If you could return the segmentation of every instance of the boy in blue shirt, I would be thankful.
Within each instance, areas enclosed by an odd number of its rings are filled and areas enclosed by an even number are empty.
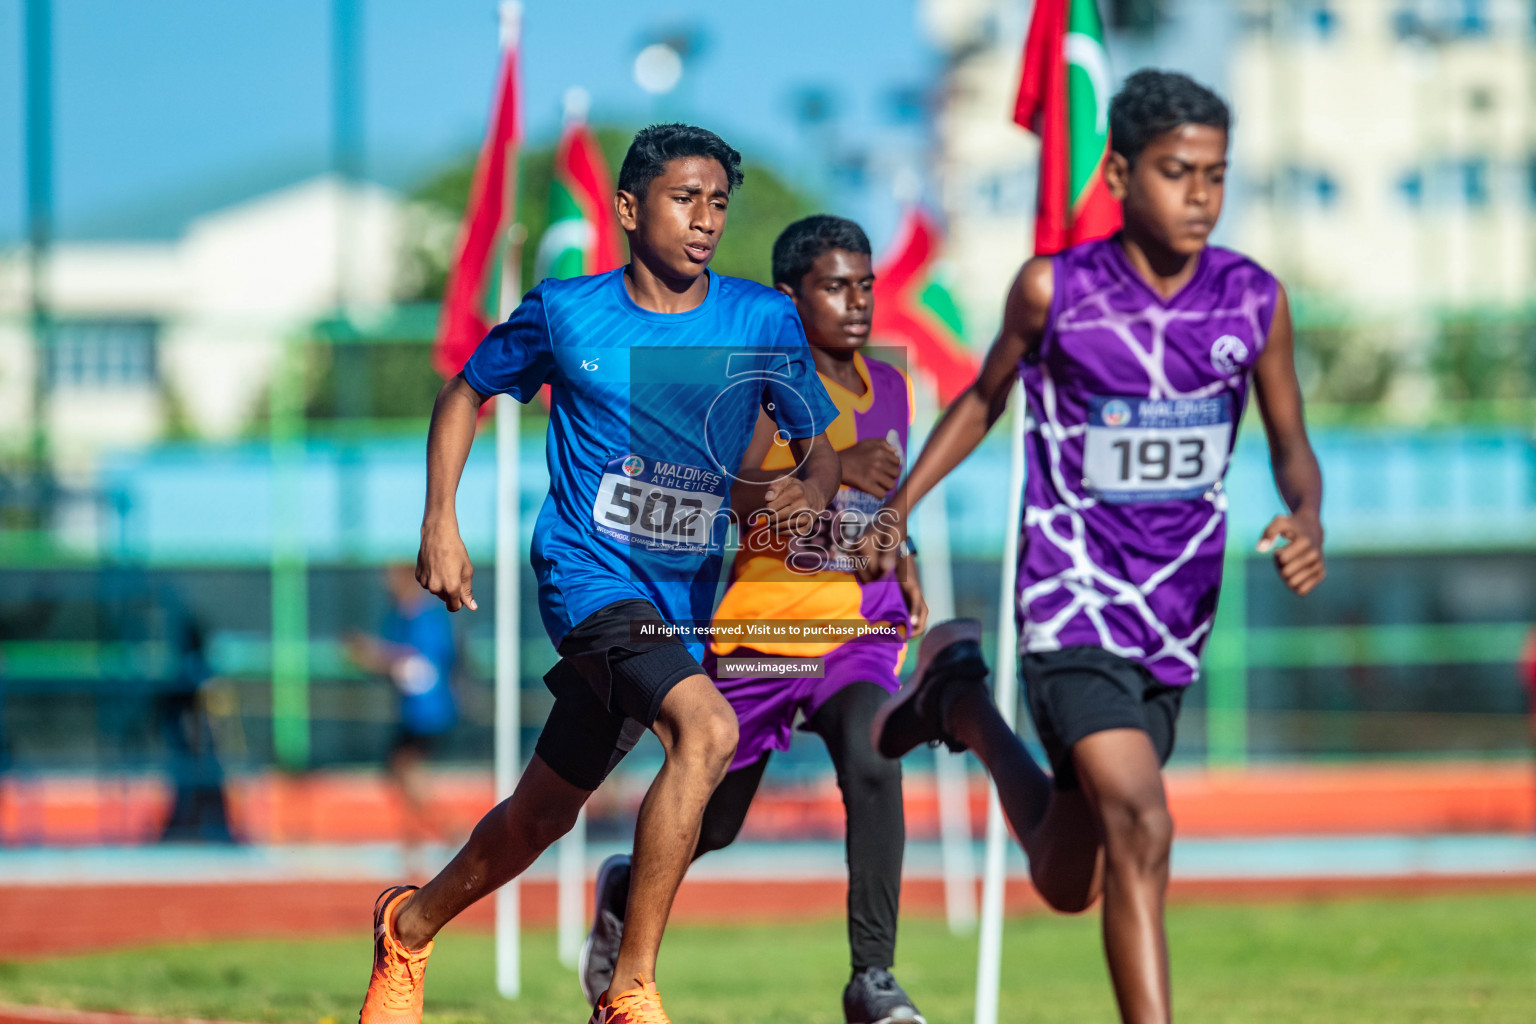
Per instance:
[[[483,401],[504,392],[526,403],[546,383],[553,387],[547,448],[552,487],[535,526],[532,553],[543,622],[562,659],[544,678],[557,699],[515,794],[485,815],[453,862],[423,887],[393,886],[376,901],[374,969],[359,1024],[420,1024],[425,964],[437,932],[453,917],[518,874],[569,829],[586,800],[647,727],[658,736],[667,757],[641,807],[637,823],[626,927],[610,988],[594,1006],[593,1024],[667,1024],[653,980],[656,958],[669,909],[696,845],[704,808],[733,758],[738,733],[734,713],[701,667],[702,636],[672,631],[710,622],[732,484],[761,409],[773,417],[796,455],[796,467],[763,489],[763,506],[779,530],[807,532],[839,486],[840,461],[822,433],[837,414],[819,380],[793,303],[773,289],[707,271],[726,221],[731,194],[742,182],[739,154],[711,132],[683,125],[656,125],[637,134],[620,171],[614,209],[629,241],[630,263],[603,275],[540,282],[505,323],[494,328],[436,401],[429,435],[427,499],[416,578],[451,610],[475,609],[469,560],[457,528],[453,498]]]
[[[356,634],[346,639],[346,650],[352,661],[367,671],[389,678],[399,697],[399,724],[387,760],[390,777],[400,792],[408,815],[406,843],[411,846],[416,832],[424,830],[445,841],[449,834],[446,824],[433,814],[422,765],[457,722],[457,709],[451,681],[459,657],[452,622],[446,609],[416,583],[411,565],[393,565],[384,574],[392,603],[379,637]]]

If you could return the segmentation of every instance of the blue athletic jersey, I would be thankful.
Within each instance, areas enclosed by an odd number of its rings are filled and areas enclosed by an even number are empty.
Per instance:
[[[456,722],[456,707],[451,685],[452,673],[458,656],[450,614],[440,601],[422,599],[405,610],[393,609],[384,622],[383,638],[392,645],[410,650],[413,654],[397,665],[392,677],[400,694],[401,725],[406,732],[418,735],[435,735],[448,731]]]
[[[761,407],[794,439],[821,434],[838,414],[818,378],[798,316],[789,298],[760,284],[710,273],[705,301],[686,313],[664,314],[643,309],[630,298],[621,268],[604,274],[563,280],[546,279],[528,293],[508,321],[493,328],[464,366],[465,380],[481,395],[507,393],[526,403],[546,383],[553,396],[546,447],[551,486],[536,523],[531,554],[545,629],[556,644],[583,618],[612,602],[639,597],[652,602],[666,620],[687,624],[708,622],[721,568],[721,552],[730,485],[740,467]],[[702,643],[688,643],[696,657],[702,656]]]

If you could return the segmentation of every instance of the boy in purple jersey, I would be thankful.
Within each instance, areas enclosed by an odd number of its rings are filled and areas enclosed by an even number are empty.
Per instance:
[[[1059,912],[1081,912],[1103,895],[1104,944],[1122,1020],[1141,1023],[1170,1020],[1171,998],[1163,911],[1173,828],[1162,780],[1182,695],[1196,677],[1220,590],[1226,507],[1223,479],[1251,380],[1255,385],[1279,491],[1291,512],[1270,522],[1259,541],[1292,591],[1305,596],[1323,580],[1320,470],[1305,433],[1286,294],[1274,277],[1240,254],[1206,245],[1222,206],[1230,114],[1221,98],[1181,74],[1141,70],[1111,102],[1107,184],[1125,211],[1121,234],[1026,262],[1009,293],[1002,328],[975,382],[947,412],[890,507],[903,524],[906,511],[977,446],[1003,410],[1016,373],[1027,397],[1027,479],[1016,597],[1026,698],[1053,775],[1037,766],[989,699],[975,621],[944,623],[926,637],[912,683],[885,705],[875,723],[875,745],[893,758],[926,741],[975,750],[989,769],[1041,895]],[[890,553],[874,552],[873,571],[892,561]]]
[[[781,538],[762,525],[746,531],[714,621],[718,625],[767,620],[791,621],[808,628],[820,623],[859,624],[878,630],[858,640],[714,641],[702,664],[738,716],[740,740],[730,770],[708,801],[694,859],[735,842],[774,750],[789,751],[796,721],[825,742],[845,804],[848,886],[847,915],[852,975],[843,993],[844,1018],[851,1024],[924,1024],[924,1018],[893,975],[905,833],[900,764],[881,757],[870,744],[871,724],[880,705],[896,690],[906,639],[922,632],[927,614],[912,554],[898,571],[861,585],[845,538],[857,537],[896,486],[902,470],[912,412],[910,384],[902,370],[865,354],[872,324],[874,275],[869,240],[857,223],[822,214],[795,221],[774,243],[772,264],[775,287],[791,298],[805,330],[818,373],[839,413],[825,433],[841,458],[842,482],[817,530],[803,537]],[[611,985],[614,958],[623,934],[630,859],[621,853],[607,859],[598,872],[593,925],[580,959],[583,990],[591,1000]],[[775,422],[762,413],[743,463],[741,494],[732,505],[744,511],[757,505],[756,492],[794,467],[795,459],[783,442],[775,443]],[[731,662],[789,659],[819,659],[821,674],[812,679],[730,671]]]

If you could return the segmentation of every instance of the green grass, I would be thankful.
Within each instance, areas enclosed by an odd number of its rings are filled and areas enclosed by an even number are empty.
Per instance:
[[[1416,899],[1177,906],[1170,911],[1176,1014],[1180,1022],[1307,1022],[1311,1024],[1410,1024],[1414,1022],[1526,1022],[1536,1019],[1536,893]],[[0,964],[0,1001],[90,1009],[119,1009],[154,1015],[280,1022],[355,1021],[368,966],[369,936],[317,940],[221,942]],[[663,950],[661,985],[670,1015],[681,1024],[837,1024],[846,953],[841,921],[825,920],[796,926],[673,928]],[[1096,914],[1071,919],[1044,915],[1009,921],[1005,942],[1002,1020],[1044,1024],[1116,1019],[1099,946]],[[587,1017],[573,974],[556,964],[552,933],[537,930],[524,938],[524,998],[511,1005],[492,992],[492,939],[482,932],[449,932],[441,939],[429,972],[427,1023],[581,1024]],[[934,1024],[956,1024],[971,1020],[976,943],[950,937],[939,921],[904,921],[897,974]]]

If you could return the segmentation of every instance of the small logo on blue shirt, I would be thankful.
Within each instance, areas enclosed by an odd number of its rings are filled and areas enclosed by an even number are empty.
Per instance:
[[[1132,414],[1129,405],[1123,401],[1116,398],[1105,403],[1101,412],[1103,423],[1109,427],[1120,427],[1125,425],[1130,421]]]
[[[645,462],[639,455],[630,455],[621,464],[622,468],[626,475],[632,478],[641,475],[645,470]]]
[[[581,369],[591,372],[598,371],[599,367],[598,359],[601,357],[596,357],[589,360],[585,359],[581,360]]]

